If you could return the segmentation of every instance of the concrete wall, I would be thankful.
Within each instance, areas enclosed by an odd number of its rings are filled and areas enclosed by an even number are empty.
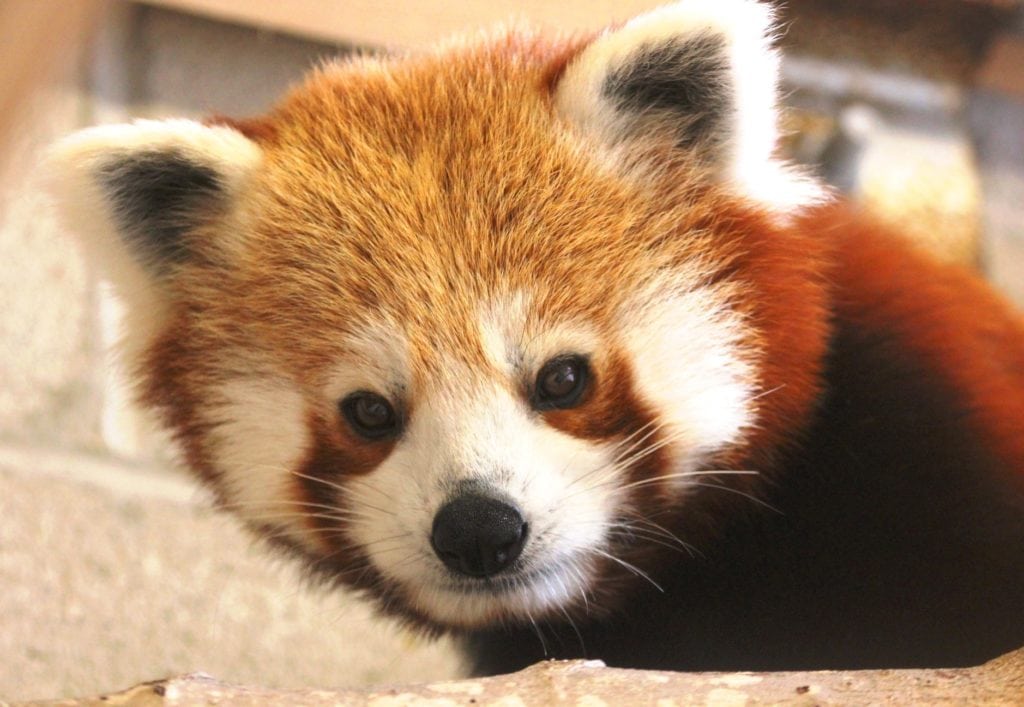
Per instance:
[[[22,107],[20,119],[0,163],[0,291],[3,301],[0,311],[0,438],[44,444],[98,446],[96,368],[97,344],[94,327],[95,299],[90,278],[70,243],[61,237],[30,167],[36,163],[40,149],[56,137],[81,125],[85,97],[76,73],[71,69],[37,92]]]

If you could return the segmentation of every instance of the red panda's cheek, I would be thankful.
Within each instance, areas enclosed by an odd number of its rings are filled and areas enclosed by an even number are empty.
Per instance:
[[[311,415],[310,423],[312,441],[306,454],[299,465],[290,473],[291,496],[299,511],[297,519],[324,549],[341,563],[356,553],[344,543],[351,518],[350,511],[349,487],[353,480],[371,474],[389,455],[394,443],[369,444],[345,439],[349,436],[334,430],[329,422]]]
[[[600,357],[580,405],[572,409],[544,412],[544,421],[553,428],[587,444],[595,444],[613,450],[612,457],[623,462],[625,478],[636,480],[669,474],[673,467],[671,449],[663,443],[662,422],[656,409],[644,400],[637,389],[633,368],[625,351],[611,351]]]
[[[311,440],[307,453],[291,475],[292,497],[302,510],[303,525],[335,552],[349,522],[349,516],[346,510],[350,504],[348,491],[351,481],[371,474],[380,467],[391,454],[397,443],[397,439],[371,440],[362,439],[346,426],[345,422],[335,417],[310,413],[307,417]]]
[[[625,356],[632,368],[634,394],[651,409],[658,425],[658,433],[672,449],[675,457],[673,472],[691,472],[713,455],[742,443],[754,420],[753,402],[757,394],[757,360],[760,355],[744,317],[732,307],[736,291],[729,285],[704,285],[680,277],[655,282],[641,292],[636,304],[623,315],[622,339]]]
[[[371,474],[389,457],[398,441],[361,439],[338,414],[311,406],[299,388],[283,377],[269,374],[236,379],[219,385],[209,398],[219,401],[203,410],[203,419],[209,429],[206,442],[216,471],[215,480],[226,507],[250,524],[316,553],[335,548],[333,542],[324,542],[343,526],[343,513],[329,510],[344,507],[346,485],[350,480]]]
[[[215,472],[214,479],[219,496],[226,507],[251,525],[269,530],[301,546],[315,545],[303,524],[296,522],[294,471],[301,467],[311,446],[311,432],[308,426],[306,404],[300,392],[285,379],[277,375],[265,374],[225,381],[208,392],[207,399],[213,401],[201,410],[200,417],[204,434],[204,446],[208,451]]]

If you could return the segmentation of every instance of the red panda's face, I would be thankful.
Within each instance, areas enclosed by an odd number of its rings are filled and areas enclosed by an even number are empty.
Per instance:
[[[63,147],[69,211],[95,201],[109,205],[96,230],[119,232],[123,253],[97,237],[95,248],[134,305],[133,319],[148,319],[129,351],[141,371],[145,401],[160,409],[184,445],[189,462],[214,488],[222,502],[264,535],[300,552],[320,573],[375,593],[390,607],[432,625],[469,627],[578,610],[604,600],[610,578],[643,573],[651,544],[685,542],[658,523],[659,510],[685,506],[697,488],[730,481],[753,438],[804,408],[808,383],[792,370],[813,361],[820,345],[817,283],[803,284],[798,250],[807,244],[779,228],[761,193],[749,193],[754,173],[803,188],[759,150],[769,138],[747,135],[757,91],[732,81],[745,50],[770,64],[760,6],[735,1],[758,27],[732,31],[715,3],[692,2],[654,13],[581,49],[514,37],[417,59],[346,64],[319,72],[263,122],[236,125],[148,124],[89,132]],[[781,308],[807,314],[805,321],[783,322]],[[792,386],[786,396],[767,396],[775,386]],[[759,117],[773,122],[770,99]]]
[[[721,226],[699,207],[682,221],[644,193],[594,169],[591,158],[557,128],[559,117],[519,79],[501,97],[459,105],[420,95],[425,126],[405,125],[387,140],[377,135],[382,117],[353,112],[318,130],[335,130],[300,164],[286,124],[278,128],[282,146],[268,149],[265,183],[254,187],[253,237],[232,271],[206,283],[194,331],[174,333],[176,340],[208,339],[186,354],[192,370],[248,363],[229,376],[211,369],[199,397],[202,417],[215,422],[203,445],[218,484],[243,517],[294,542],[340,577],[387,586],[416,612],[439,624],[471,626],[509,616],[539,616],[582,601],[611,557],[632,565],[619,540],[659,532],[637,500],[657,494],[679,501],[714,454],[741,441],[752,421],[758,343],[734,303],[738,285],[725,272],[739,243],[737,234],[702,232]],[[432,126],[468,124],[479,126],[439,145]],[[313,194],[296,189],[294,174],[309,174],[326,183]],[[368,89],[361,84],[344,88],[349,101]],[[379,163],[371,181],[359,169]],[[221,333],[239,327],[239,342]]]

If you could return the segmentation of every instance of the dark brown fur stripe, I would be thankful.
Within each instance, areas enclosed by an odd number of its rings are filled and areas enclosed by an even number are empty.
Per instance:
[[[623,457],[641,453],[648,448],[657,450],[642,454],[630,467],[625,478],[631,481],[651,478],[668,472],[670,461],[667,447],[657,448],[664,435],[659,428],[657,412],[637,395],[635,384],[635,372],[624,352],[610,349],[600,360],[604,363],[599,370],[592,370],[588,388],[581,405],[570,409],[543,412],[544,421],[551,426],[577,438],[603,442],[619,441],[623,447],[620,451]],[[659,485],[653,484],[640,487],[632,496],[641,507],[646,499],[659,493]]]
[[[331,511],[316,507],[307,522],[327,540],[328,545],[334,545],[339,535],[338,531],[347,525],[343,516],[348,503],[343,490],[346,479],[370,473],[389,455],[395,444],[395,439],[379,440],[363,440],[353,433],[340,418],[326,419],[317,414],[309,414],[309,424],[313,432],[313,441],[307,457],[294,481],[297,489],[297,496],[301,501],[339,508],[338,518],[327,518]]]

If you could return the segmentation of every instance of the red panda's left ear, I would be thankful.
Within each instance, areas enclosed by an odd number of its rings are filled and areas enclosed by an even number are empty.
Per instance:
[[[180,267],[201,258],[208,262],[225,262],[234,244],[228,242],[241,230],[224,225],[237,209],[240,193],[244,191],[262,158],[262,150],[243,134],[229,127],[209,126],[190,120],[142,121],[129,124],[100,126],[83,130],[58,142],[48,153],[46,169],[54,202],[67,230],[75,235],[98,272],[110,280],[129,309],[142,311],[154,318],[170,296],[170,284]]]
[[[561,114],[606,145],[631,153],[630,146],[640,142],[670,143],[709,169],[713,175],[752,199],[785,210],[820,198],[821,188],[774,158],[778,134],[777,84],[780,58],[772,45],[773,9],[755,0],[683,0],[639,16],[623,26],[600,35],[568,65],[555,90],[555,105]]]
[[[236,129],[222,126],[210,126],[189,120],[163,120],[87,128],[60,141],[50,149],[45,167],[53,200],[65,228],[76,237],[92,266],[111,283],[124,306],[128,322],[126,343],[131,347],[146,341],[159,326],[175,297],[177,272],[195,262],[232,264],[245,228],[232,221],[239,212],[240,196],[248,187],[262,159],[262,149]]]
[[[113,276],[129,260],[155,283],[168,275],[180,264],[197,255],[209,255],[211,250],[222,245],[197,236],[196,231],[230,213],[261,158],[261,149],[237,130],[222,126],[209,126],[190,120],[140,120],[130,124],[101,126],[83,130],[56,143],[46,158],[52,193],[68,228],[76,233],[89,251],[99,258],[99,267]]]

